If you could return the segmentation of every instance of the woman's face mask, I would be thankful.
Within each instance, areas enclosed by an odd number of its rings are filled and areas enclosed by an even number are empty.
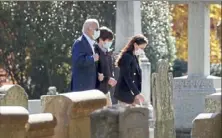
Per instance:
[[[103,47],[107,49],[107,50],[111,48],[109,47],[111,47],[113,42],[111,41],[106,41],[105,43],[104,41]]]
[[[135,51],[135,55],[137,56],[141,55],[145,53],[143,49],[139,48],[136,50]]]

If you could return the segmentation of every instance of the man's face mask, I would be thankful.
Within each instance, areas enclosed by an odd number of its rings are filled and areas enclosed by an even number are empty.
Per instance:
[[[96,29],[98,30],[94,30],[94,32],[93,36],[92,36],[95,41],[98,37],[99,39],[100,34],[100,30]]]

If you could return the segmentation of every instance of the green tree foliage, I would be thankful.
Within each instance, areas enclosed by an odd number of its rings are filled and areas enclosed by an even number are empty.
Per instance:
[[[70,64],[71,66],[71,48],[74,40],[78,38],[81,35],[82,25],[85,20],[90,17],[97,18],[102,25],[111,26],[112,29],[115,29],[115,2],[0,2],[0,45],[1,53],[0,62],[9,74],[12,80],[25,88],[30,98],[37,98],[41,95],[46,93],[49,86],[52,85],[56,86],[60,92],[67,91],[69,87],[71,71]]]
[[[107,26],[115,32],[116,12],[116,2],[91,2],[87,1],[83,2],[61,1],[46,2],[41,1],[31,2],[20,2],[16,1],[10,2],[4,2],[0,1],[0,63],[10,76],[13,81],[24,87],[30,98],[39,98],[41,94],[46,94],[48,86],[56,86],[59,92],[68,92],[71,74],[71,48],[74,41],[81,35],[82,25],[87,18],[97,18],[101,25]],[[164,2],[143,2],[141,7],[142,11],[142,27],[143,33],[149,38],[149,47],[146,51],[152,65],[152,71],[155,71],[155,65],[158,59],[163,58],[167,58],[171,63],[175,55],[173,41],[170,35],[170,26],[168,3]]]
[[[157,1],[153,1],[153,2],[148,1],[146,2],[142,2],[142,28],[143,32],[148,38],[149,42],[149,46],[146,50],[147,57],[148,57],[151,63],[152,72],[156,71],[156,64],[159,59],[166,59],[169,61],[171,68],[176,57],[175,53],[176,53],[174,36],[173,38],[171,35],[171,19],[168,2]]]
[[[181,77],[182,76],[187,75],[188,65],[187,67],[187,62],[183,60],[177,59],[175,61],[174,59],[173,70],[173,77]]]

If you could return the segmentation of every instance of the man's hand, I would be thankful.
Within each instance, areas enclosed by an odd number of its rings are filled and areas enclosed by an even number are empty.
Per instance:
[[[95,62],[99,60],[99,55],[98,54],[94,54],[93,57]]]
[[[98,79],[99,81],[103,81],[104,79],[104,75],[102,73],[98,73]]]
[[[112,86],[113,88],[115,86],[117,82],[114,78],[110,78],[108,82],[108,84]]]

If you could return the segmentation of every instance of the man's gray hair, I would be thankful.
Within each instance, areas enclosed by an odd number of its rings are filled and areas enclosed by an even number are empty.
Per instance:
[[[87,29],[89,29],[92,24],[95,23],[99,26],[99,23],[97,19],[87,19],[84,23],[82,28],[82,32],[85,33],[86,33]]]

